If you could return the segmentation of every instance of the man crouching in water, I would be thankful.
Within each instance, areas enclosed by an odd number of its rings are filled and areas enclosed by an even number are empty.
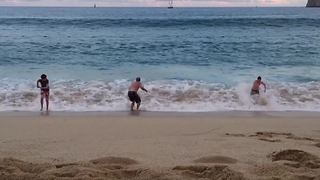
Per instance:
[[[253,86],[252,86],[250,95],[257,95],[255,94],[259,95],[260,91],[259,93],[259,88],[261,84],[264,86],[264,92],[266,92],[266,85],[262,80],[261,82],[261,78],[262,77],[258,76],[257,81],[256,79],[253,83]]]
[[[141,89],[146,92],[148,92],[143,86],[141,82],[139,81],[141,80],[140,77],[137,77],[135,81],[131,83],[131,84],[129,88],[128,95],[129,99],[132,103],[131,104],[131,111],[133,111],[134,105],[134,103],[137,103],[137,109],[138,111],[140,106],[141,100],[141,99],[137,92],[138,92],[139,89]]]
[[[40,88],[41,92],[41,101],[40,99],[41,107],[41,112],[43,109],[43,100],[45,97],[46,103],[46,109],[48,112],[49,102],[49,80],[48,80],[46,75],[44,74],[42,74],[41,77],[42,78],[37,81],[37,88]]]

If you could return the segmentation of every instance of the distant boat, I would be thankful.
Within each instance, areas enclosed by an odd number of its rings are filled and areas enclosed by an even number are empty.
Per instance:
[[[96,4],[94,4],[93,8],[96,8]]]
[[[173,0],[169,0],[169,4],[168,9],[172,9],[173,7]]]

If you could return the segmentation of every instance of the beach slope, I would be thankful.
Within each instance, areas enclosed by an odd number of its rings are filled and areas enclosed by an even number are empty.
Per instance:
[[[147,112],[133,113],[101,113],[97,112],[83,113],[43,113],[14,112],[0,114],[0,179],[46,179],[50,178],[85,179],[227,179],[320,179],[320,113],[296,112],[228,112],[206,113],[151,113]]]

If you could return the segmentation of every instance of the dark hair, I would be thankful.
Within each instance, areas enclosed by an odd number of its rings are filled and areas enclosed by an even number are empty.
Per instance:
[[[45,79],[47,76],[44,74],[42,74],[41,77],[41,79]]]
[[[138,78],[137,76],[136,81],[140,82],[140,80],[141,80],[139,76]]]
[[[261,78],[262,77],[258,76],[257,80],[261,80]]]

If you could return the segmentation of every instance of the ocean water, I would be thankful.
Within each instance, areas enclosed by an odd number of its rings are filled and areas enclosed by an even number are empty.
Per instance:
[[[253,111],[257,110],[270,111],[286,111],[290,110],[309,111],[320,111],[320,10],[311,8],[177,8],[171,9],[157,8],[43,8],[0,7],[0,111],[39,111],[39,91],[36,87],[36,82],[42,73],[47,74],[50,81],[50,109],[54,111],[128,111],[130,104],[127,97],[127,90],[130,83],[136,76],[140,76],[149,93],[139,92],[142,98],[142,109],[149,111],[227,111],[238,110]],[[252,82],[260,75],[267,86],[267,92],[260,95],[259,103],[255,103],[249,95]]]

